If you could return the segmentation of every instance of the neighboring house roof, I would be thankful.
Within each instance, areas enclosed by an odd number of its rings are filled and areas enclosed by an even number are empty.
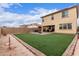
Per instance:
[[[75,7],[79,7],[79,6],[75,5],[75,6],[70,7],[57,11],[49,14],[41,17],[41,18],[54,14],[58,13],[62,11],[71,9]]]
[[[33,26],[28,26],[28,28],[38,28],[38,26],[35,26],[31,25]]]
[[[36,23],[35,23],[28,25],[28,28],[38,28],[40,25]]]
[[[20,27],[27,27],[29,25],[20,25]]]
[[[33,28],[37,28],[42,25],[35,23],[32,24],[24,25],[19,26],[22,27]]]

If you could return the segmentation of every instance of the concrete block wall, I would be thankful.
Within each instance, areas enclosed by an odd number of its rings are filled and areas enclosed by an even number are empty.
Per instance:
[[[26,28],[4,28],[0,29],[0,34],[18,34],[29,33],[30,31],[30,29]]]

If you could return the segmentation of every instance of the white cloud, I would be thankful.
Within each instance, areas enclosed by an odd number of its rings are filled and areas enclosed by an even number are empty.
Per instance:
[[[0,4],[0,12],[1,10],[0,15],[0,25],[3,26],[17,26],[23,24],[37,23],[41,23],[41,18],[40,17],[45,15],[49,13],[57,11],[57,9],[53,9],[51,10],[43,8],[34,8],[33,10],[29,11],[29,14],[21,14],[8,12],[4,9],[7,8],[9,8],[13,5],[17,5],[21,7],[23,6],[20,4]]]
[[[36,15],[38,15],[43,16],[47,14],[52,13],[58,11],[58,9],[51,9],[51,10],[43,8],[33,8],[35,9],[29,12]]]
[[[0,3],[0,7],[4,8],[8,8],[14,4],[8,3]]]
[[[23,6],[19,3],[0,3],[0,7],[5,8],[9,8],[14,5],[17,5],[21,7]]]
[[[5,10],[5,8],[9,8],[14,5],[16,5],[22,7],[22,5],[18,3],[0,3],[0,12],[4,12]]]

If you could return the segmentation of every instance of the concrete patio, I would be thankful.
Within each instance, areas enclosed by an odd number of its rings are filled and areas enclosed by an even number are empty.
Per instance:
[[[27,49],[25,48],[27,47],[25,47],[19,42],[14,38],[9,35],[5,36],[1,36],[0,39],[0,56],[35,56],[32,52]],[[10,43],[11,45],[10,44],[11,49],[9,49],[9,36],[11,41]]]

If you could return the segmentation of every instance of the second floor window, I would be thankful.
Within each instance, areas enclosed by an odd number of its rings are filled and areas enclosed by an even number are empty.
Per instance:
[[[68,11],[67,10],[65,11],[62,12],[62,17],[68,17]]]
[[[51,16],[51,20],[54,20],[54,18],[55,17]]]
[[[42,19],[42,22],[44,22],[44,19]]]

